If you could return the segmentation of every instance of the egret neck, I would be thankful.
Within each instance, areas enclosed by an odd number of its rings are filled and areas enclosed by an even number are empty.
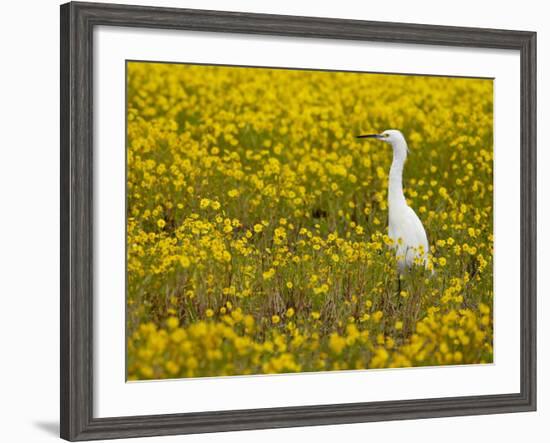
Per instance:
[[[394,140],[391,143],[393,150],[393,159],[389,175],[388,198],[389,210],[399,206],[406,205],[406,202],[403,191],[402,179],[404,164],[406,160],[408,147],[405,140],[401,136],[401,139]]]

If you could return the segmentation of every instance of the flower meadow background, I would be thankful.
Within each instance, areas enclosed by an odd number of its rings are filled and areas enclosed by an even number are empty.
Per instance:
[[[493,80],[131,62],[127,66],[128,128],[127,155],[127,359],[129,380],[476,363],[492,363],[493,247],[493,84]],[[405,277],[398,292],[395,260],[387,234],[387,179],[393,153],[387,144],[354,139],[356,134],[399,128],[408,140],[410,151],[404,174],[405,194],[424,224],[429,238],[434,272],[416,269]]]

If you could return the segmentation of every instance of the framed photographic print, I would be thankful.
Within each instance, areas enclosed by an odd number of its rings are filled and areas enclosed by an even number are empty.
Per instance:
[[[70,441],[512,412],[536,410],[536,34],[531,32],[87,3],[61,5],[61,436]]]

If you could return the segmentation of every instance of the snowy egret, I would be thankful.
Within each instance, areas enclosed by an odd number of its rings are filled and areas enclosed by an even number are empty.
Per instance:
[[[399,275],[414,264],[421,264],[427,267],[429,246],[425,230],[421,221],[415,212],[407,203],[403,191],[402,178],[404,165],[407,157],[408,149],[407,143],[402,133],[398,130],[392,129],[377,134],[360,135],[356,138],[371,138],[383,141],[390,144],[393,149],[393,159],[389,174],[388,196],[389,218],[389,227],[388,234],[396,250]]]

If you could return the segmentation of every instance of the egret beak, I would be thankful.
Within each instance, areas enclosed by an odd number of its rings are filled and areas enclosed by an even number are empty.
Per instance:
[[[363,135],[359,135],[355,137],[360,139],[363,138],[367,138],[382,139],[384,136],[380,134],[367,134]]]

